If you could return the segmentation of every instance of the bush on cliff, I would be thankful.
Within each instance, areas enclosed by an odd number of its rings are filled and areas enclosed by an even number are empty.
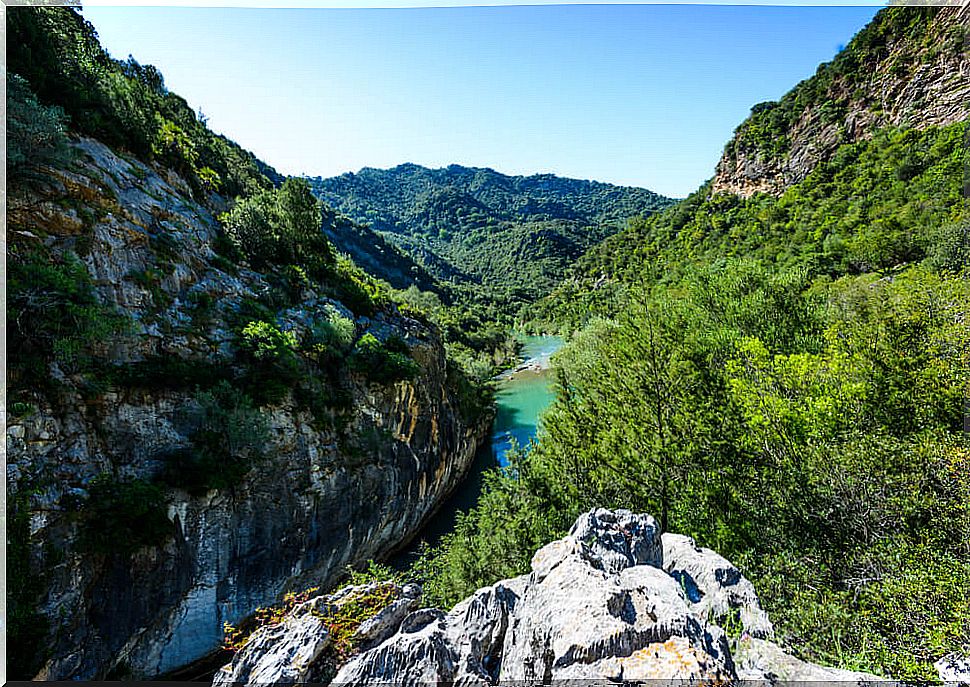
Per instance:
[[[167,467],[164,478],[170,485],[185,489],[193,493],[203,493],[211,489],[227,489],[239,484],[254,465],[261,460],[269,440],[268,420],[254,405],[251,399],[224,380],[210,390],[197,392],[192,405],[183,411],[181,421],[190,426],[191,446],[168,452],[164,457]]]
[[[417,363],[409,357],[407,345],[402,342],[396,344],[392,338],[385,343],[380,342],[373,334],[367,333],[358,340],[348,361],[350,369],[364,375],[369,381],[383,385],[414,378],[420,369]]]
[[[25,79],[15,74],[7,73],[7,165],[8,181],[14,185],[37,171],[41,166],[64,164],[71,160],[66,133],[68,119],[62,108],[41,106]]]
[[[307,274],[316,279],[325,279],[336,264],[333,248],[322,232],[322,210],[320,204],[312,194],[306,180],[291,177],[278,189],[264,190],[248,197],[237,198],[233,208],[221,217],[227,236],[254,267],[295,265],[305,269]]]
[[[84,372],[93,368],[96,356],[94,351],[113,337],[127,330],[128,319],[101,303],[95,294],[89,273],[83,264],[73,255],[58,257],[41,250],[33,250],[22,245],[12,246],[8,255],[7,304],[8,337],[13,388],[32,386],[44,388],[51,386],[48,365],[56,361],[66,373]]]
[[[173,523],[168,519],[164,492],[159,486],[139,479],[120,479],[108,474],[101,474],[88,487],[89,496],[80,507],[81,529],[79,543],[83,550],[104,554],[130,555],[143,547],[160,545],[174,533]]]

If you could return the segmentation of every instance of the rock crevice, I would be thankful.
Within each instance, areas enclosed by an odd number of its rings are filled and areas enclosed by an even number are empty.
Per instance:
[[[531,573],[483,588],[448,612],[427,608],[411,611],[383,641],[360,652],[343,665],[332,680],[333,685],[390,683],[397,685],[534,683],[579,679],[603,682],[650,680],[759,680],[771,683],[799,680],[857,683],[881,680],[877,676],[802,662],[772,642],[773,629],[749,581],[726,559],[680,535],[662,534],[652,516],[600,509],[581,515],[567,536],[542,548],[533,556]],[[282,641],[267,634],[248,643],[215,682],[222,686],[241,675],[233,667],[255,661],[275,666],[294,654],[292,637]],[[743,627],[730,633],[718,624],[719,619],[737,614]],[[289,682],[290,667],[263,676],[269,682]],[[683,580],[690,578],[697,593],[692,596]],[[320,637],[304,640],[311,646]]]

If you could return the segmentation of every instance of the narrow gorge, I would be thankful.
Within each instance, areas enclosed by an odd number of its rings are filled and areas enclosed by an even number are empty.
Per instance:
[[[8,678],[53,681],[200,679],[219,687],[268,684],[548,684],[554,681],[871,682],[970,681],[970,365],[970,206],[967,202],[970,3],[957,6],[882,8],[835,57],[777,101],[758,103],[707,163],[711,178],[682,200],[634,186],[453,164],[435,169],[411,162],[328,177],[283,174],[217,130],[150,65],[111,57],[81,7],[17,7],[7,9],[6,468]],[[391,109],[409,122],[405,95],[369,92],[373,107],[353,109],[328,90],[336,68],[297,89],[351,121]],[[595,119],[587,139],[608,150],[634,149],[632,129]],[[579,7],[628,29],[619,11],[654,21],[657,7]],[[285,74],[257,73],[250,85],[292,87],[303,63]],[[521,8],[488,8],[504,32]],[[313,108],[299,114],[339,151]],[[289,13],[255,8],[299,34]],[[298,100],[275,103],[282,130]],[[558,131],[546,115],[528,135]],[[362,42],[353,58],[384,54]],[[297,16],[339,18],[322,8]]]
[[[487,440],[491,415],[463,415],[440,337],[432,327],[393,311],[358,317],[337,300],[306,287],[292,306],[277,311],[273,321],[296,340],[309,341],[322,317],[350,321],[352,337],[402,341],[415,365],[414,377],[389,384],[348,373],[339,390],[345,398],[321,399],[312,407],[300,396],[287,396],[258,410],[240,403],[230,370],[240,364],[235,329],[271,287],[263,274],[246,269],[228,270],[212,250],[218,223],[172,175],[167,181],[153,168],[118,156],[97,141],[82,139],[73,147],[81,161],[73,171],[63,171],[44,193],[10,204],[14,246],[21,259],[40,249],[53,269],[89,275],[93,297],[106,313],[126,313],[126,328],[96,343],[99,368],[89,373],[82,361],[57,357],[50,367],[55,393],[24,390],[8,422],[8,471],[11,500],[30,504],[31,563],[42,573],[46,587],[41,615],[62,620],[53,623],[52,656],[40,674],[47,679],[90,678],[127,671],[134,676],[154,676],[184,665],[221,646],[224,623],[236,623],[294,586],[333,584],[346,570],[407,541],[463,479],[480,444]],[[202,473],[215,468],[193,460],[206,432],[236,451],[252,449],[254,467],[225,489]],[[125,499],[159,498],[163,489],[165,514],[155,541],[111,541],[144,526]],[[30,299],[52,298],[49,286],[25,282],[14,296],[25,317],[37,306]],[[81,207],[98,207],[103,214],[86,227],[78,212],[54,202],[62,198]],[[263,437],[249,438],[236,424],[263,426]],[[18,209],[30,205],[31,224],[18,221]],[[85,252],[72,264],[71,252],[83,240]]]

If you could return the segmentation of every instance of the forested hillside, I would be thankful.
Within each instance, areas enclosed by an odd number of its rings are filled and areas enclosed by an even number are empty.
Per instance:
[[[629,217],[648,215],[670,204],[670,200],[646,190],[544,175],[508,177],[489,169],[469,168],[456,165],[434,170],[407,163],[389,170],[367,169],[329,179],[310,179],[313,189],[322,199],[359,222],[365,223],[421,263],[431,274],[446,283],[459,300],[485,303],[494,317],[517,315],[521,307],[548,293],[583,251],[626,225]]]
[[[768,192],[710,182],[676,206],[639,221],[589,251],[564,283],[534,311],[535,327],[575,333],[558,358],[557,400],[545,416],[537,443],[490,478],[482,498],[444,545],[424,562],[428,588],[445,604],[497,579],[524,573],[533,549],[563,533],[578,514],[594,506],[625,507],[658,515],[664,530],[688,533],[738,563],[759,591],[783,641],[805,659],[907,679],[935,678],[933,663],[949,653],[970,650],[970,450],[964,426],[970,386],[970,221],[963,187],[969,162],[965,103],[955,108],[945,94],[965,92],[970,71],[963,41],[970,15],[966,8],[886,8],[820,76],[771,105],[759,105],[726,148],[729,153],[760,146],[786,157],[815,140],[798,124],[808,112],[827,112],[836,126],[858,123],[856,135],[815,151],[796,177],[774,176]],[[928,105],[899,121],[868,116],[870,106],[893,112],[916,97]],[[833,99],[831,83],[853,83],[851,101]],[[929,47],[927,36],[951,37]]]
[[[237,623],[305,578],[327,586],[355,565],[405,543],[464,477],[488,431],[492,410],[489,380],[514,351],[507,332],[414,286],[433,282],[388,245],[378,268],[407,272],[407,290],[396,290],[339,253],[332,240],[367,231],[319,202],[303,178],[283,178],[230,140],[215,134],[182,98],[167,89],[158,69],[109,56],[78,9],[64,7],[8,8],[7,139],[7,594],[8,676],[20,679],[149,679],[220,648],[224,622]]]

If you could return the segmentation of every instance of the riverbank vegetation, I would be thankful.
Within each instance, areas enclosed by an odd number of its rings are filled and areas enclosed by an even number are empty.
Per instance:
[[[545,415],[537,442],[512,457],[510,468],[488,475],[480,502],[419,566],[433,603],[452,604],[481,586],[528,571],[532,551],[563,534],[579,513],[596,506],[654,513],[665,531],[685,533],[740,565],[763,598],[782,640],[810,660],[911,680],[934,678],[933,660],[970,643],[970,446],[964,427],[970,384],[970,282],[966,206],[962,197],[966,126],[882,131],[871,140],[845,146],[782,196],[713,197],[706,186],[680,204],[613,237],[586,255],[571,280],[541,306],[536,326],[574,333],[557,359],[557,399]]]
[[[558,399],[544,417],[538,443],[512,460],[510,469],[490,475],[478,506],[462,519],[433,559],[427,586],[436,603],[452,604],[482,585],[527,571],[532,551],[562,534],[578,514],[591,507],[623,507],[655,514],[665,530],[686,533],[740,565],[759,591],[784,640],[814,660],[915,679],[932,678],[929,659],[970,641],[970,549],[970,447],[962,430],[970,337],[970,286],[965,274],[939,273],[918,265],[889,276],[871,275],[812,279],[804,272],[773,273],[753,261],[734,261],[693,272],[677,286],[642,290],[616,319],[592,321],[558,357]]]

